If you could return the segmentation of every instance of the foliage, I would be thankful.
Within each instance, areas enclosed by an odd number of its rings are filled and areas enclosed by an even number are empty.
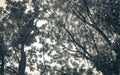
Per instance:
[[[101,23],[99,24],[103,25],[101,27],[110,32],[113,33],[113,32],[119,35],[119,31],[120,33],[119,28],[120,30],[119,26],[120,24],[118,19],[120,18],[119,15],[119,9],[120,9],[119,5],[119,1],[115,1],[107,0],[108,1],[104,1],[100,3],[99,1],[98,4],[95,5],[99,7],[95,8],[95,11],[97,8],[96,14],[95,12],[95,16],[98,16],[96,17],[99,23],[100,21]]]
[[[55,39],[58,43],[54,46],[57,46],[56,51],[61,48],[62,45],[63,49],[62,49],[57,52],[59,57],[60,52],[63,53],[65,52],[68,55],[74,56],[74,58],[81,57],[91,61],[96,68],[101,71],[106,75],[107,74],[116,74],[118,73],[114,71],[115,66],[115,62],[117,64],[119,59],[119,55],[117,51],[116,53],[116,50],[119,51],[119,49],[114,49],[113,46],[117,46],[116,48],[118,48],[118,46],[117,44],[113,45],[112,42],[113,40],[114,42],[116,38],[119,38],[119,15],[119,1],[103,0],[74,0],[76,1],[72,0],[73,1],[67,0],[63,1],[57,0],[50,3],[50,2],[46,0],[46,3],[48,3],[48,5],[45,4],[47,7],[48,8],[50,4],[50,8],[48,10],[50,14],[50,22],[49,27],[50,25],[51,29],[53,32],[51,40]],[[112,69],[108,71],[105,70],[108,69]],[[117,69],[116,71],[119,69],[117,67]],[[54,18],[53,16],[54,13]],[[112,59],[115,58],[117,59]],[[52,4],[53,2],[53,6]],[[67,42],[67,46],[66,44]]]
[[[22,56],[22,49],[21,45],[24,44],[24,48],[23,52],[25,53],[26,59],[26,65],[23,67],[29,67],[32,72],[35,71],[39,71],[41,75],[43,74],[48,75],[46,74],[56,75],[54,74],[61,75],[77,75],[81,75],[86,73],[87,75],[91,75],[96,74],[92,71],[96,68],[97,71],[101,71],[104,75],[118,75],[120,67],[116,67],[119,65],[120,56],[119,49],[120,34],[119,9],[120,9],[119,4],[120,2],[117,0],[82,0],[42,0],[18,1],[6,0],[6,9],[0,8],[1,21],[0,24],[0,31],[5,33],[5,41],[9,46],[9,48],[12,54],[11,57],[7,57],[6,60],[6,64],[12,63],[11,64],[10,66],[5,65],[6,73],[12,74],[10,73],[12,72],[17,73],[18,69],[20,66],[16,66],[16,64],[18,65],[20,60],[21,60],[20,56]],[[81,64],[86,65],[88,65],[86,63],[82,63],[82,61],[86,61],[86,59],[89,65],[88,69],[84,69],[85,66],[81,66]],[[45,24],[41,25],[39,23],[40,20],[45,20],[46,22]],[[33,46],[37,40],[38,44],[39,42],[39,49],[35,46]],[[55,66],[57,65],[51,65],[54,64],[60,65],[60,67]],[[74,68],[70,67],[71,63]],[[25,48],[29,47],[31,49],[25,49]],[[73,59],[75,60],[70,60]]]

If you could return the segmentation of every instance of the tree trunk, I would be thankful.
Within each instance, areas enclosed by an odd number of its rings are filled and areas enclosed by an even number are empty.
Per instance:
[[[120,55],[119,53],[116,57],[116,60],[113,64],[114,74],[116,75],[120,75],[119,73],[120,69]]]
[[[103,75],[112,75],[114,74],[103,72],[102,71]]]
[[[0,75],[4,75],[4,55],[1,55],[1,67],[0,71],[1,71]]]
[[[26,62],[26,55],[24,51],[24,44],[21,44],[21,61],[20,59],[19,64],[18,75],[25,75]]]
[[[117,54],[116,60],[113,64],[112,67],[109,67],[105,69],[100,69],[102,70],[98,69],[99,70],[104,74],[102,75],[120,75],[120,58]],[[98,68],[100,67],[95,67]]]

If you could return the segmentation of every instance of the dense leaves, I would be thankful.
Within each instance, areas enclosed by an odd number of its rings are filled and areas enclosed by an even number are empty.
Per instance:
[[[101,71],[103,75],[118,75],[120,67],[118,66],[120,62],[120,26],[120,15],[119,11],[120,7],[120,1],[118,0],[62,0],[23,0],[19,1],[15,0],[6,0],[6,7],[4,8],[0,8],[0,32],[1,34],[2,32],[5,37],[3,38],[5,43],[6,43],[8,48],[11,53],[11,56],[5,58],[5,74],[12,74],[25,75],[25,67],[26,68],[26,75],[27,73],[28,75],[30,71],[35,73],[35,71],[39,72],[40,73],[36,75],[42,74],[47,75],[80,75],[84,74],[89,75],[95,75],[100,74],[99,71]],[[27,69],[31,70],[27,72],[27,70]]]

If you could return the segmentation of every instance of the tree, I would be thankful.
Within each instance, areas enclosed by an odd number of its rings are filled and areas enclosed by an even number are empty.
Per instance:
[[[3,39],[4,38],[3,35],[0,36],[0,73],[1,73],[1,75],[4,75],[4,66],[5,64],[4,64],[4,57],[5,57],[7,50],[6,46],[5,47],[4,40]],[[2,33],[1,33],[2,34]]]
[[[45,1],[40,0],[22,1],[16,1],[6,0],[7,7],[3,10],[2,8],[2,17],[1,21],[0,30],[4,31],[5,35],[5,43],[7,43],[12,54],[11,57],[7,57],[6,59],[7,63],[11,63],[13,64],[9,66],[5,65],[5,72],[12,74],[25,75],[25,69],[27,65],[29,67],[31,71],[35,70],[39,71],[41,75],[43,74],[47,75],[48,73],[52,75],[55,74],[61,74],[66,74],[70,75],[68,71],[70,69],[70,73],[75,75],[77,74],[81,74],[85,73],[90,75],[95,74],[91,72],[95,67],[97,71],[101,71],[104,75],[119,75],[119,71],[120,67],[118,66],[120,62],[120,54],[119,49],[120,41],[119,43],[120,37],[119,39],[120,33],[119,35],[120,30],[119,23],[119,10],[117,9],[120,9],[119,2],[118,0],[114,1],[110,0],[43,0]],[[35,42],[35,37],[39,38],[39,43],[41,46],[40,50],[35,47],[34,48],[33,46],[31,50],[25,50],[25,47],[30,46]],[[87,63],[91,66],[87,67],[90,69],[83,69],[83,66],[81,66],[82,61],[87,61]],[[40,19],[47,21],[47,23],[39,26],[39,27],[36,26],[39,20],[42,20]],[[60,68],[56,66],[52,67],[50,63],[58,64],[62,66]],[[46,60],[46,55],[50,57],[50,61]],[[11,60],[20,65],[17,68],[14,63]],[[71,63],[74,68],[69,67],[71,66],[66,64]],[[34,66],[37,65],[37,67]],[[27,10],[30,9],[29,11]],[[38,58],[43,58],[41,59]],[[73,60],[70,59],[75,59]],[[79,73],[78,71],[79,68]]]
[[[7,45],[5,44],[4,37],[4,31],[5,29],[3,25],[2,24],[1,22],[0,24],[0,75],[4,75],[5,68],[4,70],[5,64],[5,56],[9,56],[8,51]],[[3,15],[4,13],[4,12],[3,8],[0,8],[0,15]]]
[[[26,46],[30,46],[34,41],[35,43],[35,36],[39,34],[39,31],[36,25],[36,22],[38,21],[34,21],[38,18],[38,11],[34,4],[34,2],[32,7],[34,8],[32,12],[31,8],[30,10],[26,12],[27,6],[28,3],[25,1],[16,1],[6,0],[6,9],[4,9],[4,15],[6,16],[3,16],[1,23],[4,27],[5,29],[2,31],[4,32],[6,37],[3,39],[5,39],[5,43],[6,41],[10,46],[12,52],[12,56],[10,57],[13,57],[12,61],[7,62],[7,63],[11,63],[13,61],[20,65],[18,67],[12,66],[17,64],[12,63],[13,65],[5,67],[6,71],[11,74],[11,73],[19,75],[25,75],[26,61],[26,53],[25,48]],[[12,58],[7,58],[6,61],[11,59]],[[17,67],[18,71],[16,69]],[[17,58],[17,62],[16,60]]]
[[[77,57],[81,57],[88,60],[100,71],[105,75],[111,75],[116,74],[114,75],[119,75],[119,67],[117,67],[119,62],[119,48],[118,50],[119,44],[118,46],[119,32],[120,29],[119,24],[119,11],[118,9],[120,8],[119,3],[119,1],[103,0],[67,0],[63,1],[59,0],[46,0],[46,1],[45,5],[43,2],[43,6],[46,10],[46,13],[50,14],[46,17],[49,17],[48,21],[50,21],[49,29],[51,29],[51,32],[49,32],[49,35],[53,35],[51,37],[52,40],[56,40],[57,42],[55,46],[57,54],[58,52],[58,56],[59,54],[64,52],[68,53],[67,52]],[[61,47],[61,46],[63,46],[62,50]],[[116,40],[117,38],[117,42]],[[67,43],[67,47],[66,45]]]

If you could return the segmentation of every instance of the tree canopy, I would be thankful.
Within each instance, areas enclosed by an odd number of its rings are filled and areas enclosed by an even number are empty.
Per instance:
[[[6,8],[0,8],[0,49],[0,59],[1,64],[0,71],[1,75],[7,75],[5,74],[16,75],[29,75],[29,71],[27,71],[27,67],[31,72],[35,73],[36,70],[41,75],[85,75],[83,74],[90,75],[101,75],[99,74],[108,75],[119,75],[120,73],[120,36],[120,0],[6,0]],[[4,49],[3,44],[6,45],[6,49]],[[42,22],[46,22],[41,25]]]

